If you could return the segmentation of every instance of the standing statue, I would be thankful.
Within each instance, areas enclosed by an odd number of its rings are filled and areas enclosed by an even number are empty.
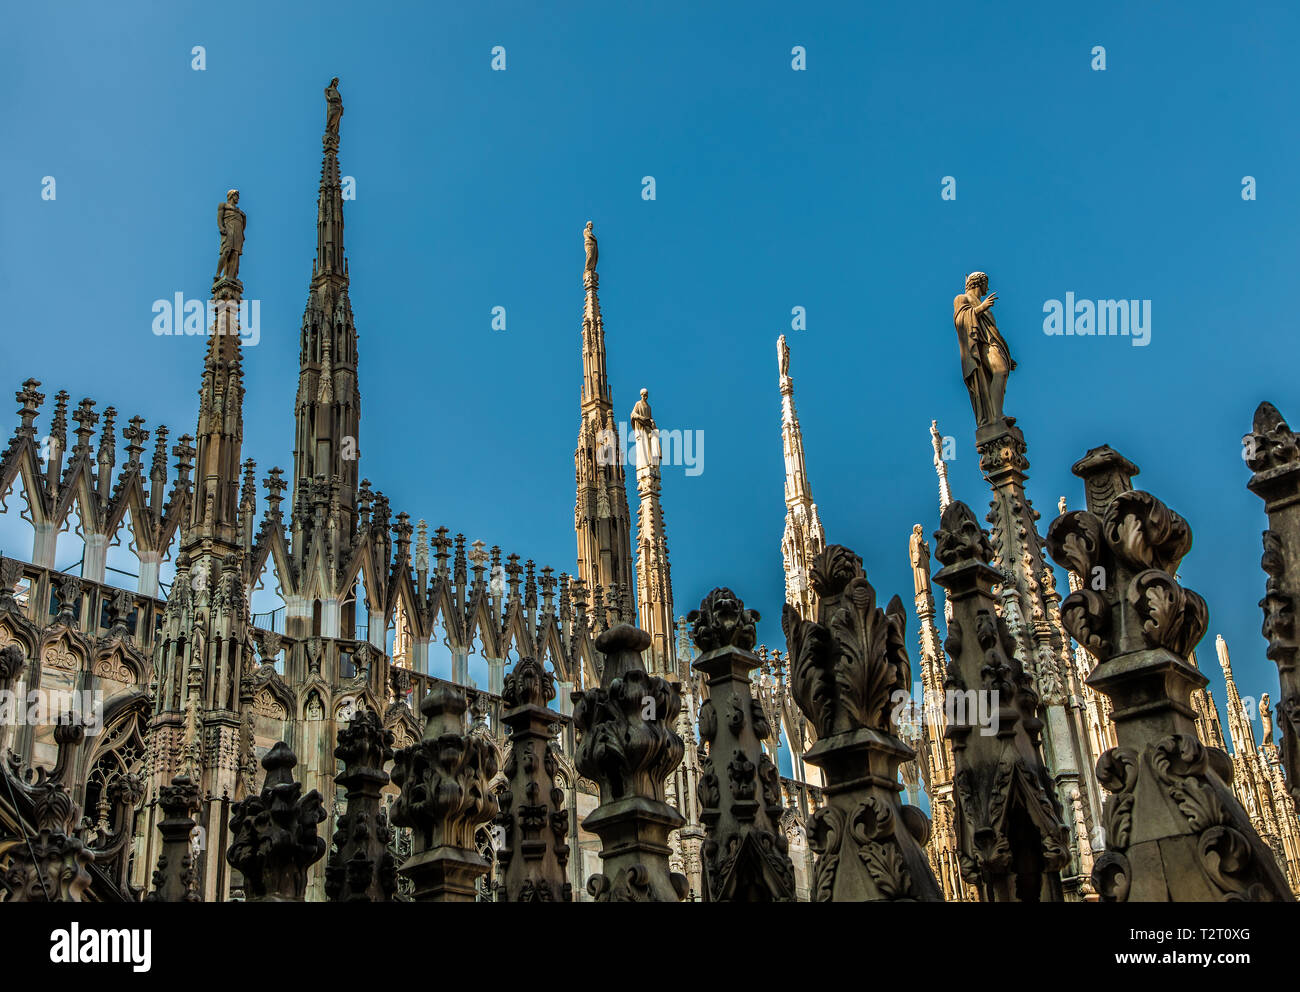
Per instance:
[[[238,208],[240,193],[235,189],[230,189],[226,201],[218,206],[218,226],[220,234],[219,264],[215,279],[220,279],[224,273],[226,280],[237,281],[247,220],[245,212]]]
[[[991,309],[997,298],[996,292],[981,298],[988,290],[988,276],[982,272],[973,272],[966,278],[966,292],[954,299],[954,323],[958,336],[963,378],[971,398],[977,428],[989,425],[1003,419],[1003,405],[1008,375],[1017,366],[1010,356],[1008,346],[998,330]]]
[[[1262,734],[1262,745],[1271,747],[1274,743],[1273,737],[1274,733],[1273,719],[1270,710],[1270,697],[1269,693],[1262,693],[1260,699],[1260,714]]]
[[[915,524],[909,542],[909,556],[914,575],[914,595],[920,595],[926,588],[929,582],[930,554],[930,548],[924,538],[921,524]]]
[[[598,245],[593,229],[593,222],[587,221],[584,231],[584,243],[586,254],[585,272],[595,273],[598,257]]]
[[[784,334],[778,337],[778,350],[779,376],[783,379],[789,376],[789,349]]]
[[[324,92],[328,105],[327,112],[326,133],[337,137],[340,122],[343,111],[343,106],[340,93],[336,87],[339,81],[338,77],[334,77]]]
[[[660,454],[658,435],[648,399],[648,390],[644,388],[640,390],[640,398],[631,412],[630,419],[636,442],[636,467],[659,464]]]

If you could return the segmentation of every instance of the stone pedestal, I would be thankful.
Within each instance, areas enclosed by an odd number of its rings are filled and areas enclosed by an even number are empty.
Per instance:
[[[684,825],[685,819],[665,801],[665,779],[682,759],[685,748],[674,728],[681,705],[678,685],[645,673],[641,655],[651,640],[647,633],[624,623],[599,634],[595,647],[606,656],[600,687],[573,693],[575,727],[580,735],[575,760],[578,771],[599,785],[601,804],[584,820],[584,828],[600,837],[603,872],[588,879],[587,891],[597,901],[675,902],[685,898],[689,888],[683,875],[669,871],[669,832]]]

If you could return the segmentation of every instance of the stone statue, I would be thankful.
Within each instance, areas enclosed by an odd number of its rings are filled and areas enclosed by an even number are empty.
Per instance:
[[[1268,693],[1262,693],[1260,699],[1260,714],[1262,734],[1262,745],[1271,747],[1274,743],[1273,737],[1274,733],[1272,714],[1270,710],[1270,697]]]
[[[232,189],[227,192],[226,201],[218,206],[218,226],[220,234],[219,264],[215,279],[220,279],[224,273],[226,280],[237,281],[247,220],[245,212],[238,208],[239,196],[238,190]]]
[[[593,222],[588,221],[584,230],[584,242],[586,254],[585,272],[595,273],[598,257],[598,244],[593,229]]]
[[[327,110],[326,133],[337,137],[340,121],[343,114],[343,106],[340,93],[337,88],[338,77],[334,77],[324,92],[327,102]]]
[[[639,401],[635,404],[630,416],[631,424],[634,431],[644,431],[648,432],[654,430],[654,423],[648,399],[648,389],[641,388]]]
[[[978,429],[1003,419],[1003,403],[1009,372],[1017,367],[1011,358],[1007,345],[997,328],[991,309],[997,297],[995,292],[981,298],[988,291],[988,278],[984,272],[973,272],[966,279],[966,292],[954,299],[954,323],[958,336],[963,378],[969,393]]]
[[[781,378],[786,378],[789,374],[789,349],[784,335],[782,333],[778,340],[779,374]]]
[[[643,388],[640,392],[640,399],[634,406],[630,416],[631,425],[636,441],[636,466],[657,465],[660,458],[659,440],[648,399],[648,390]]]
[[[909,542],[909,556],[914,575],[914,595],[920,595],[929,583],[930,551],[929,547],[923,536],[923,530],[921,524],[915,524]]]

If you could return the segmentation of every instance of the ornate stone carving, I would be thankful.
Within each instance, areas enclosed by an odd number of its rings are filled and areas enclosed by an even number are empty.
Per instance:
[[[569,817],[564,791],[557,786],[558,754],[553,742],[555,726],[569,721],[546,705],[555,695],[554,677],[537,659],[522,657],[504,680],[503,700],[507,708],[500,720],[509,732],[510,749],[504,765],[506,787],[497,794],[501,812],[494,818],[499,872],[495,887],[498,902],[558,902],[572,899],[572,884],[567,880]]]
[[[777,769],[762,745],[772,732],[759,701],[753,698],[750,673],[763,663],[752,651],[759,613],[745,609],[742,601],[729,589],[714,589],[686,619],[694,625],[693,640],[703,653],[691,665],[705,677],[709,696],[701,708],[700,733],[707,752],[701,759],[701,782],[697,790],[705,832],[703,888],[705,901],[783,902],[795,899],[794,870],[788,854],[788,841],[779,823],[783,812]],[[726,776],[718,776],[714,762],[726,761]],[[724,721],[716,718],[719,711],[728,715]]]
[[[923,847],[929,834],[929,821],[919,809],[900,802],[899,765],[915,758],[915,752],[898,738],[893,712],[910,689],[910,669],[904,639],[905,613],[897,595],[884,610],[876,606],[876,593],[863,572],[861,559],[847,548],[833,544],[815,558],[810,578],[818,599],[816,619],[804,619],[787,603],[783,613],[794,698],[821,738],[803,757],[824,770],[826,804],[812,816],[809,841],[818,857],[813,886],[813,901],[942,900]]]
[[[665,802],[665,780],[683,758],[684,744],[674,729],[681,706],[678,685],[645,673],[640,654],[651,643],[648,633],[621,623],[597,636],[596,647],[605,657],[599,687],[573,693],[575,727],[580,735],[574,762],[578,771],[597,783],[602,803],[585,819],[584,827],[601,838],[604,871],[589,878],[587,890],[597,901],[673,902],[684,898],[689,889],[685,876],[670,871],[668,834],[686,823],[683,817]]]
[[[391,780],[402,790],[391,811],[394,824],[412,829],[412,855],[398,871],[412,882],[414,901],[474,902],[475,881],[489,872],[491,866],[478,851],[474,839],[475,829],[498,813],[497,803],[488,786],[498,767],[494,747],[481,736],[467,729],[465,715],[469,706],[463,689],[440,683],[427,694],[419,706],[426,719],[423,740],[396,753]]]
[[[296,757],[285,742],[280,741],[268,752],[261,762],[266,773],[260,794],[246,798],[233,806],[230,827],[234,838],[227,853],[227,861],[242,873],[249,902],[303,902],[309,867],[324,855],[327,843],[317,833],[317,825],[326,818],[321,796],[315,789],[303,797],[301,783],[294,780],[292,773],[298,762]]]
[[[1185,657],[1206,630],[1207,612],[1203,598],[1178,584],[1173,574],[1192,543],[1188,523],[1148,492],[1130,490],[1117,493],[1101,515],[1078,510],[1058,517],[1049,529],[1046,545],[1057,562],[1092,581],[1066,599],[1061,613],[1070,632],[1099,659],[1087,683],[1111,698],[1118,745],[1098,760],[1097,779],[1110,793],[1103,813],[1107,849],[1094,864],[1093,883],[1104,901],[1292,900],[1291,894],[1268,847],[1260,840],[1230,788],[1233,765],[1223,750],[1205,746],[1197,739],[1191,693],[1208,681]],[[1094,466],[1080,463],[1075,469],[1087,482]]]
[[[394,757],[392,732],[382,727],[378,715],[368,707],[358,711],[349,726],[340,730],[334,756],[345,765],[334,780],[346,790],[347,809],[338,818],[325,874],[325,891],[330,900],[338,902],[390,901],[397,888],[396,869],[390,845],[392,835],[381,799],[381,791],[390,780],[384,765]]]
[[[1300,808],[1300,632],[1296,627],[1297,600],[1300,595],[1300,442],[1277,410],[1265,401],[1254,414],[1253,431],[1244,438],[1246,460],[1253,473],[1247,487],[1264,501],[1270,527],[1263,534],[1262,568],[1267,574],[1264,597],[1259,603],[1264,615],[1262,631],[1268,643],[1266,655],[1278,666],[1280,692],[1274,710],[1275,727],[1269,722],[1267,737],[1275,730],[1287,788],[1296,804]]]
[[[146,897],[147,902],[202,902],[201,897],[196,890],[197,875],[192,840],[195,823],[192,815],[200,809],[200,791],[198,786],[188,775],[173,776],[170,784],[160,787],[158,801],[165,818],[157,823],[164,842],[152,878],[153,890]]]
[[[9,753],[5,767],[0,769],[6,796],[21,795],[29,806],[38,833],[27,842],[14,845],[9,866],[2,880],[7,902],[81,902],[93,882],[87,868],[95,861],[95,853],[74,835],[80,812],[69,790],[70,774],[75,766],[77,753],[85,739],[85,725],[74,720],[57,724],[53,733],[58,749],[53,771],[37,766],[35,782],[27,782],[18,774],[19,764],[17,756]]]
[[[962,878],[979,887],[983,902],[1060,901],[1063,894],[1058,870],[1070,861],[1068,836],[1041,751],[1042,724],[1037,714],[1038,698],[1014,653],[1014,640],[998,613],[992,591],[1002,576],[988,564],[993,548],[967,504],[955,500],[943,511],[940,530],[935,535],[938,559],[944,566],[933,579],[946,590],[952,610],[945,647],[951,659],[943,687],[951,700],[945,736],[952,742],[956,804],[955,825]]]

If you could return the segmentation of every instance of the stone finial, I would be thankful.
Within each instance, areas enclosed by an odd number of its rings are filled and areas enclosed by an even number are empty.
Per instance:
[[[390,781],[384,765],[393,759],[393,733],[382,726],[377,714],[368,707],[359,710],[348,726],[340,730],[334,755],[344,766],[334,780],[346,790],[347,811],[338,817],[325,875],[325,891],[330,900],[336,902],[379,902],[391,900],[397,889],[396,869],[390,843],[392,836],[381,799],[381,791]]]
[[[952,609],[945,648],[951,660],[944,686],[947,693],[962,700],[962,705],[949,707],[945,736],[952,742],[956,812],[957,856],[963,879],[979,888],[983,902],[1062,901],[1063,895],[1059,870],[1070,862],[1069,838],[1041,751],[1041,722],[1037,716],[1038,697],[1015,654],[1015,640],[998,611],[992,588],[1001,581],[1001,574],[989,565],[994,549],[966,504],[955,500],[943,511],[940,529],[935,536],[939,559],[945,566],[933,578],[945,590]]]
[[[751,673],[763,663],[752,651],[758,614],[750,609],[729,589],[712,590],[687,620],[693,623],[695,642],[702,652],[691,666],[705,678],[709,693],[699,712],[699,738],[707,750],[701,758],[698,792],[700,819],[705,828],[703,889],[706,901],[787,902],[795,899],[793,866],[788,855],[788,840],[780,824],[783,811],[778,770],[762,744],[771,737],[772,726],[759,700],[753,697]]]
[[[899,765],[915,758],[915,752],[899,738],[893,716],[899,697],[911,691],[910,667],[904,640],[905,611],[896,595],[885,610],[877,607],[875,590],[866,579],[859,556],[843,546],[830,545],[813,560],[810,583],[818,596],[816,619],[802,619],[797,609],[786,603],[783,615],[794,698],[820,738],[803,757],[824,770],[827,803],[812,816],[809,840],[819,857],[812,887],[814,901],[886,901],[908,899],[937,902],[943,898],[923,847],[929,835],[929,821],[919,809],[900,802]]]
[[[557,786],[558,754],[552,741],[554,727],[569,720],[546,707],[555,696],[554,677],[538,660],[524,656],[506,676],[502,698],[507,708],[500,720],[509,732],[510,748],[503,770],[507,785],[497,793],[500,811],[493,821],[499,871],[496,887],[498,902],[570,902],[572,894],[566,871],[570,854],[568,842],[569,814],[564,791]]]
[[[490,793],[489,783],[499,768],[493,744],[466,728],[467,697],[460,687],[438,684],[425,697],[419,706],[426,719],[422,741],[396,752],[391,781],[402,790],[391,811],[394,824],[412,828],[412,857],[398,870],[414,884],[414,901],[474,902],[476,880],[489,872],[490,866],[478,852],[474,838],[475,830],[498,812],[497,802]]]
[[[1140,473],[1139,467],[1109,446],[1104,445],[1088,451],[1085,456],[1073,465],[1071,471],[1084,481],[1087,510],[1097,515],[1103,515],[1110,503],[1121,493],[1132,491],[1132,477]]]
[[[1231,789],[1232,763],[1223,750],[1203,745],[1197,736],[1191,694],[1208,683],[1187,656],[1206,630],[1208,616],[1205,600],[1175,580],[1176,569],[1191,546],[1191,530],[1186,521],[1150,493],[1129,489],[1113,496],[1100,516],[1092,510],[1070,512],[1055,519],[1045,541],[1054,560],[1083,577],[1105,577],[1076,590],[1062,603],[1061,616],[1067,630],[1099,663],[1086,682],[1110,698],[1118,746],[1104,753],[1097,763],[1097,781],[1110,792],[1103,815],[1107,849],[1095,862],[1092,881],[1103,901],[1195,901],[1292,899],[1288,885]]]
[[[595,646],[605,657],[599,687],[573,692],[574,722],[580,738],[574,760],[579,773],[597,782],[602,803],[584,821],[584,827],[602,839],[603,872],[588,879],[587,890],[597,901],[669,902],[682,900],[689,890],[685,877],[668,869],[668,833],[684,824],[682,816],[665,802],[665,780],[682,760],[685,745],[674,729],[681,709],[678,685],[644,671],[642,657],[652,638],[645,631],[621,623],[597,636]]]
[[[302,902],[306,891],[308,869],[325,854],[326,842],[317,833],[317,827],[326,817],[321,795],[315,789],[303,797],[301,784],[291,774],[299,761],[284,741],[275,744],[261,761],[266,773],[260,794],[246,798],[233,806],[230,825],[234,839],[227,853],[227,861],[242,873],[249,902]]]
[[[702,601],[699,609],[690,612],[686,619],[692,626],[692,640],[702,653],[726,647],[734,647],[743,651],[752,651],[757,641],[756,624],[761,619],[758,611],[745,609],[742,602],[729,588],[715,588]]]
[[[202,902],[196,888],[198,874],[195,867],[193,846],[191,840],[196,824],[193,816],[200,808],[200,791],[196,782],[185,774],[172,777],[170,784],[159,789],[158,803],[165,817],[157,825],[163,841],[156,868],[152,877],[153,890],[146,897],[145,902]]]

